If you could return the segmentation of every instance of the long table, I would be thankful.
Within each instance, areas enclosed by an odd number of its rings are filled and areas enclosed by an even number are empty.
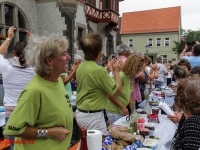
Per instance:
[[[155,137],[159,137],[161,139],[159,139],[155,148],[155,150],[170,150],[171,142],[175,132],[177,128],[177,124],[176,124],[169,119],[168,119],[166,115],[161,115],[160,112],[158,118],[159,116],[160,123],[156,123],[154,124],[155,126]],[[112,124],[119,125],[124,124],[122,123],[126,121],[126,117],[128,116],[125,116],[119,119],[115,122]],[[139,114],[141,118],[144,118],[146,123],[147,122],[148,122],[146,114]]]

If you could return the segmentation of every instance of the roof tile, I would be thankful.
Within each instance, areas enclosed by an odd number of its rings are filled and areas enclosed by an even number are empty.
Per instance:
[[[133,12],[125,13],[123,13],[122,17],[122,21],[121,30],[120,34],[129,34],[144,33],[163,32],[178,31],[180,28],[180,23],[181,15],[180,17],[181,11],[181,7],[179,6],[175,7],[173,7],[158,9],[149,10]]]

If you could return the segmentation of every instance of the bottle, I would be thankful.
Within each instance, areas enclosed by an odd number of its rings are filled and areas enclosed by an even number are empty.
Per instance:
[[[149,104],[149,95],[148,90],[146,93],[145,91],[145,96],[146,102],[144,108],[144,112],[145,110],[147,114],[147,118],[151,113],[151,108]]]
[[[80,144],[80,150],[88,150],[86,138],[87,138],[87,130],[84,128],[82,128],[80,132],[81,144],[80,142],[81,146]]]
[[[146,125],[145,128],[149,129],[149,134],[150,138],[154,138],[155,134],[155,128],[153,123],[150,123]]]
[[[155,81],[152,81],[152,87],[150,88],[155,89]]]

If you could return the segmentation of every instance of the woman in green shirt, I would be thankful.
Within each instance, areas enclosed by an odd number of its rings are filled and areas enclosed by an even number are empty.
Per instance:
[[[28,64],[34,68],[37,74],[33,77],[22,92],[18,100],[18,103],[7,123],[4,132],[5,135],[10,135],[15,136],[15,140],[9,142],[15,142],[15,150],[54,150],[58,149],[60,150],[64,150],[68,149],[71,140],[73,124],[73,114],[71,105],[66,91],[63,85],[63,80],[59,77],[61,73],[68,71],[66,65],[71,58],[67,53],[68,41],[62,36],[54,35],[39,37],[32,35],[26,48],[25,49],[25,57]]]
[[[144,59],[140,56],[136,55],[132,55],[128,57],[124,64],[122,69],[120,73],[120,81],[121,79],[122,89],[121,94],[114,96],[110,95],[107,97],[111,100],[107,102],[106,111],[109,123],[112,124],[117,120],[125,115],[128,115],[126,109],[123,109],[127,107],[128,106],[132,111],[133,101],[131,95],[131,94],[133,90],[132,82],[134,81],[134,78],[138,71],[140,71],[142,65],[143,67],[144,63]],[[115,101],[118,101],[118,105],[117,106]],[[114,104],[113,102],[114,100]]]

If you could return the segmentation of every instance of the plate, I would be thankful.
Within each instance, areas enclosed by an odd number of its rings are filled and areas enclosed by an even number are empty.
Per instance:
[[[174,93],[173,92],[173,96],[176,96],[178,94]]]
[[[149,139],[145,139],[143,143],[144,146],[148,146],[152,147],[156,146],[157,142],[157,140],[155,139],[147,138]]]
[[[140,109],[140,108],[135,111],[139,113],[141,112],[145,109]]]
[[[152,149],[146,148],[137,148],[137,150],[150,150]]]

